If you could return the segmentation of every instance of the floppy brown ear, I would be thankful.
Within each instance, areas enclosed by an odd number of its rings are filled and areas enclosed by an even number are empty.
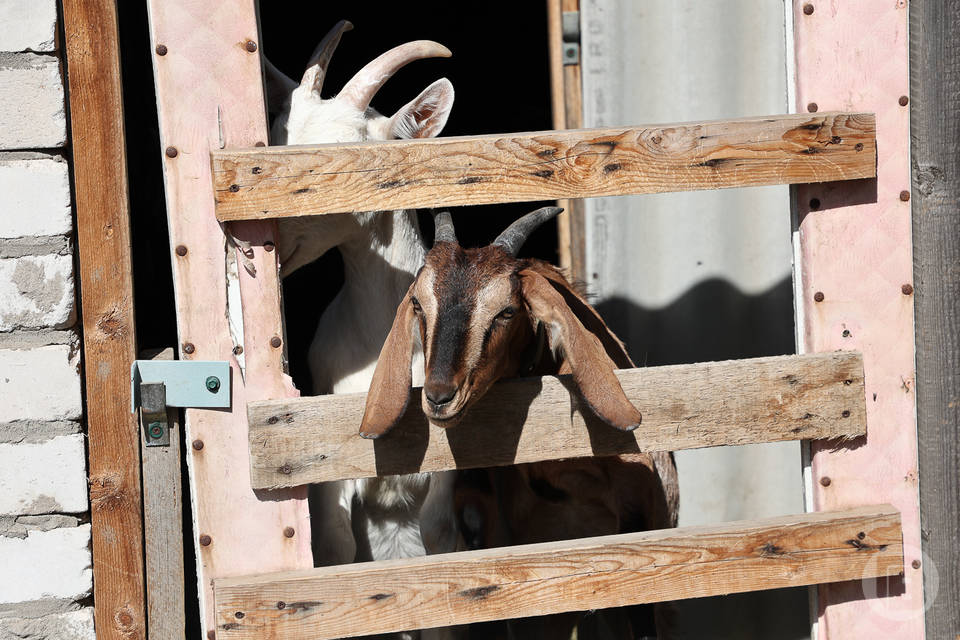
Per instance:
[[[617,366],[605,347],[603,338],[588,330],[572,310],[568,300],[585,306],[596,315],[595,311],[573,292],[563,278],[551,277],[535,267],[520,271],[521,290],[532,317],[547,326],[550,345],[555,350],[562,350],[564,360],[571,370],[576,385],[594,413],[605,422],[620,430],[629,431],[638,427],[642,419],[641,413],[630,403],[613,371]],[[619,340],[599,321],[606,333],[619,345]],[[586,318],[589,326],[595,323]]]
[[[360,435],[365,438],[375,439],[386,433],[398,422],[405,412],[409,400],[412,380],[412,363],[413,335],[416,317],[411,299],[411,294],[409,290],[398,308],[393,324],[381,351],[366,400],[365,410],[360,427]]]

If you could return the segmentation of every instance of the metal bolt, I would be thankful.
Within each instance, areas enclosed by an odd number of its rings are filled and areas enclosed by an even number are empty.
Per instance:
[[[200,546],[209,546],[212,542],[212,537],[207,534],[201,534],[198,539]]]
[[[178,156],[178,151],[175,147],[171,146],[168,146],[165,151],[166,156],[170,158],[174,158]]]
[[[822,302],[824,299],[824,293],[819,291],[815,293],[813,297],[815,302]]]
[[[851,337],[851,333],[848,329],[844,329],[842,333],[842,336],[846,338]]]
[[[912,568],[917,569],[921,568],[921,561],[918,559],[914,559],[911,564]]]
[[[206,378],[205,385],[208,390],[214,393],[216,393],[220,388],[221,383],[218,377],[214,376],[210,376]]]
[[[825,476],[820,479],[820,484],[825,487],[827,487],[831,485],[831,481],[830,477],[826,476]]]
[[[273,251],[275,247],[275,243],[271,241],[266,241],[264,244],[264,250],[268,252],[272,252]]]
[[[188,248],[184,245],[178,245],[175,250],[175,253],[179,256],[185,256],[188,252]]]
[[[239,185],[235,184],[231,184],[229,188],[230,193],[231,192],[238,192],[240,188]]]
[[[238,611],[235,613],[235,617],[238,619],[243,619],[245,616],[244,612]]]
[[[188,343],[184,343],[182,349],[184,353],[189,354],[193,354],[195,351],[195,347],[192,343],[186,342]]]
[[[163,432],[163,425],[159,422],[153,422],[149,424],[148,429],[149,436],[154,439],[162,438]]]
[[[843,418],[847,418],[850,417],[851,413],[849,410],[846,410],[842,411],[841,415]]]
[[[812,15],[814,12],[814,8],[812,4],[808,3],[803,6],[803,13],[806,15]]]
[[[282,344],[282,342],[281,338],[277,336],[273,336],[270,340],[270,345],[274,348],[279,348]]]
[[[243,347],[240,345],[236,345],[233,349],[233,354],[235,355],[239,355],[243,353]]]
[[[250,40],[249,40],[245,43],[245,47],[247,51],[252,53],[257,51],[257,45],[254,41]]]
[[[864,146],[863,143],[857,143],[854,148],[856,150],[855,151],[859,152],[863,150]]]
[[[835,135],[831,137],[831,144],[839,144],[842,142],[842,138],[839,136]]]
[[[818,107],[817,103],[813,102],[807,104],[807,111],[812,113],[818,111]]]
[[[900,192],[899,197],[901,201],[906,202],[910,200],[910,192],[906,190],[904,190]]]
[[[285,475],[289,475],[293,472],[291,466],[287,463],[286,463],[280,467],[279,468],[279,472]]]
[[[286,603],[283,601],[278,601],[277,606],[277,608],[282,610],[283,609],[286,607]]]
[[[256,147],[265,147],[266,145],[266,143],[262,141],[258,141],[253,145]]]
[[[909,103],[909,99],[908,96],[904,95],[899,98],[898,102],[900,106],[905,106]]]
[[[910,295],[912,294],[914,290],[911,284],[907,283],[902,285],[901,290],[904,296],[905,295]]]
[[[163,44],[158,44],[155,49],[156,53],[161,56],[165,56],[167,54],[168,50],[167,46]]]
[[[809,208],[812,210],[817,210],[820,208],[821,204],[820,200],[817,198],[812,198],[809,202]]]
[[[866,536],[865,532],[860,532],[857,534],[857,538],[860,540],[866,539],[865,538]]]
[[[196,439],[192,442],[192,446],[194,450],[199,451],[203,449],[204,447],[204,443],[201,439]]]
[[[294,537],[295,533],[295,529],[289,526],[284,529],[283,533],[286,538],[290,538]]]

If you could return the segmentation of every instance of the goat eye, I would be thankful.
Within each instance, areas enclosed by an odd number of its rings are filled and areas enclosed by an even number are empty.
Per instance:
[[[415,312],[419,314],[422,313],[422,308],[419,302],[416,297],[411,297],[411,302]]]
[[[497,319],[508,320],[512,318],[516,314],[516,309],[512,306],[504,309],[498,314]]]

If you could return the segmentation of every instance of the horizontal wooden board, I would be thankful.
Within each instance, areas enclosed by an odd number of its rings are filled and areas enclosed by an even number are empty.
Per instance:
[[[899,513],[891,507],[884,505],[833,512],[815,513],[749,521],[422,557],[217,580],[215,588],[219,640],[271,637],[289,640],[317,640],[626,605],[902,574],[903,558]]]
[[[622,128],[572,130],[352,144],[256,148],[240,150],[213,150],[212,156],[217,218],[223,221],[423,207],[443,207],[511,202],[847,180],[876,177],[875,119],[871,113],[818,113],[760,117],[723,121]]]
[[[572,383],[568,376],[518,379],[499,382],[470,411],[460,425],[448,430],[430,428],[420,408],[420,388],[412,389],[408,412],[395,428],[379,440],[365,440],[358,435],[366,394],[333,395],[254,402],[248,405],[252,483],[255,488],[276,488],[337,479],[503,465],[574,457],[804,439],[852,437],[866,433],[862,358],[858,352],[836,352],[798,356],[784,356],[625,370],[616,372],[627,396],[643,413],[643,423],[634,433],[619,432],[596,419],[568,389]]]

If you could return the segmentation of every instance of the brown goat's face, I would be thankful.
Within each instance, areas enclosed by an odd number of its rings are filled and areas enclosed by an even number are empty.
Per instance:
[[[501,247],[491,246],[475,249],[464,249],[453,243],[440,242],[428,253],[425,263],[410,291],[411,301],[419,328],[425,356],[425,382],[421,399],[423,412],[433,424],[446,428],[456,425],[471,405],[482,396],[496,380],[517,374],[523,364],[524,348],[534,337],[532,324],[521,293],[518,273],[524,262],[511,258]]]

